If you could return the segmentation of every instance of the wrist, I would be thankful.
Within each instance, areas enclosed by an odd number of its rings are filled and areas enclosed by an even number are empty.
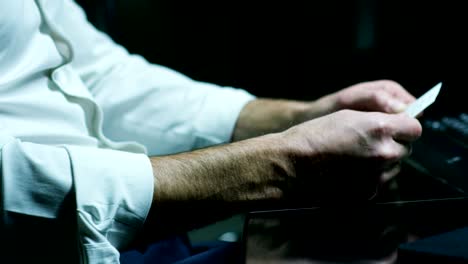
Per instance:
[[[298,158],[298,148],[301,144],[294,135],[294,128],[291,128],[285,131],[277,133],[273,133],[256,138],[262,141],[260,144],[255,144],[259,150],[256,155],[261,155],[267,159],[272,169],[270,172],[270,177],[276,178],[277,181],[282,182],[289,182],[296,178],[296,171],[295,164]]]
[[[296,123],[302,123],[306,121],[330,114],[340,109],[338,101],[334,95],[328,95],[320,98],[314,101],[308,102],[303,104],[302,108],[298,108],[296,114],[298,122]]]
[[[324,155],[323,142],[318,141],[316,137],[306,136],[309,134],[314,134],[319,133],[314,128],[309,126],[310,129],[304,129],[305,124],[288,129],[288,130],[278,134],[279,139],[276,140],[281,152],[280,157],[281,162],[286,163],[290,168],[286,174],[289,184],[284,199],[286,203],[290,203],[295,206],[300,205],[308,206],[310,202],[314,203],[320,199],[316,193],[322,192],[321,187],[321,180],[323,173],[323,161],[327,162]]]

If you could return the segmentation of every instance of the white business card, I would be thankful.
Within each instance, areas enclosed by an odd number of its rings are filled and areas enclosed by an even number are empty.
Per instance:
[[[406,108],[405,113],[412,117],[416,117],[418,115],[434,102],[435,102],[436,98],[440,91],[442,84],[443,83],[439,83],[432,88],[410,105]]]

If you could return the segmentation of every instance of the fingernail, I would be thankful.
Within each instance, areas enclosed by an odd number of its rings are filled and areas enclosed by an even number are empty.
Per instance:
[[[393,111],[397,113],[402,112],[406,109],[406,104],[402,103],[399,101],[392,101],[390,104],[391,107]]]

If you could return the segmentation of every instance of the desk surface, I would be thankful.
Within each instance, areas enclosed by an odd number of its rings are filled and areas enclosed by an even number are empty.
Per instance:
[[[405,168],[405,172],[400,176],[398,195],[383,195],[370,203],[358,203],[306,208],[296,208],[258,212],[251,212],[246,218],[243,241],[244,245],[245,260],[246,264],[259,263],[458,263],[468,263],[468,197],[456,192],[409,168]]]
[[[445,199],[374,204],[350,207],[309,208],[272,211],[254,212],[248,215],[244,235],[246,263],[415,263],[424,260],[424,263],[468,263],[468,218],[463,210],[468,210],[468,198]]]
[[[346,201],[340,204],[318,206],[310,208],[280,210],[264,212],[253,212],[247,215],[245,224],[244,237],[245,255],[246,263],[404,263],[468,263],[468,193],[453,185],[454,181],[448,182],[422,167],[414,160],[408,159],[403,165],[401,173],[372,201],[351,203]],[[426,153],[420,146],[416,150],[416,158],[429,156],[434,152]],[[448,177],[449,170],[443,170],[442,176]],[[464,179],[465,171],[457,174]],[[435,138],[426,138],[430,141]]]

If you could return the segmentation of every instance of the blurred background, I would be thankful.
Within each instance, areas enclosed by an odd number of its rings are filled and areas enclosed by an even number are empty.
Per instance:
[[[303,0],[290,1],[214,0],[202,1],[153,0],[81,0],[76,1],[84,7],[91,22],[133,53],[141,54],[151,62],[164,65],[186,74],[193,79],[246,89],[258,96],[279,97],[297,99],[311,99],[358,82],[384,78],[397,80],[417,97],[441,80],[445,83],[441,98],[447,102],[447,107],[458,107],[463,103],[458,95],[466,88],[464,80],[468,47],[465,38],[467,21],[466,10],[460,1],[348,0],[307,1]],[[452,100],[460,100],[458,105]]]
[[[140,54],[151,62],[167,66],[197,80],[246,89],[257,96],[309,100],[359,82],[378,79],[391,79],[400,83],[417,97],[439,82],[443,82],[442,90],[435,104],[425,112],[426,117],[439,116],[437,120],[423,123],[428,128],[440,129],[445,124],[448,132],[453,124],[461,121],[448,118],[451,114],[468,113],[465,101],[468,46],[466,41],[467,11],[460,1],[348,0],[307,1],[303,0],[289,1],[215,0],[201,1],[149,0],[76,0],[85,10],[91,23],[128,49],[132,53]],[[464,123],[463,132],[464,147],[449,145],[445,138],[446,131],[429,138],[432,130],[426,129],[424,138],[413,154],[422,171],[435,171],[434,175],[454,175],[460,178],[466,171],[465,156],[458,154],[458,164],[444,162],[453,160],[453,151],[441,153],[438,149],[431,149],[439,141],[442,149],[459,147],[466,151],[468,144],[468,123]],[[239,215],[208,227],[191,232],[190,237],[193,241],[214,240],[222,235],[231,234],[224,240],[235,240],[242,231],[243,216]],[[415,176],[414,184],[407,184],[410,195],[423,198],[427,194],[444,197],[452,195],[429,177],[424,176],[425,182]],[[463,120],[468,120],[468,115],[464,115]]]

